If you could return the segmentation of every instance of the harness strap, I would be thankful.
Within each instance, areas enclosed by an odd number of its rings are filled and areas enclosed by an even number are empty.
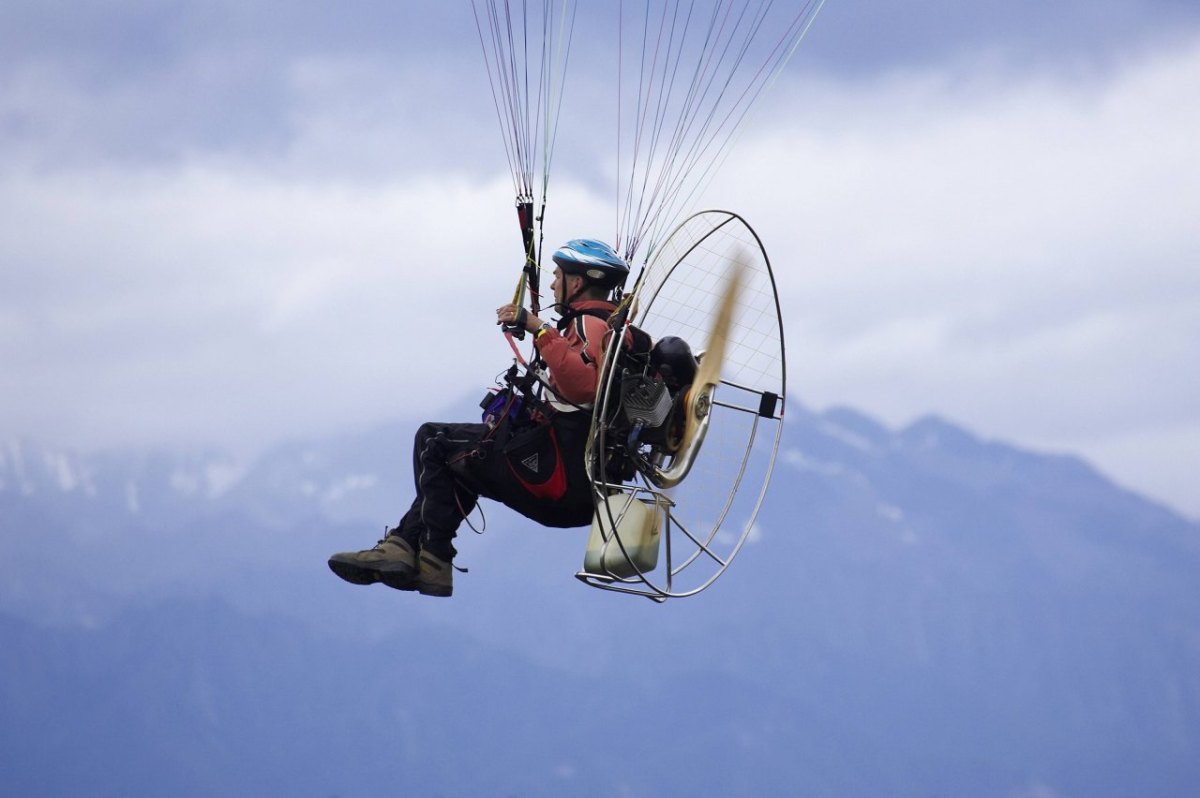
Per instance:
[[[602,319],[607,323],[613,314],[613,311],[606,310],[599,308],[588,308],[584,309],[576,308],[570,308],[559,320],[556,326],[560,332],[566,330],[570,323],[581,316],[591,316]]]

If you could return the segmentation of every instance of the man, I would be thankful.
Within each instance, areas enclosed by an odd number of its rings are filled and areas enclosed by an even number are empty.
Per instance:
[[[398,525],[371,549],[335,554],[329,560],[330,569],[343,580],[362,585],[377,583],[434,596],[452,595],[454,539],[459,524],[472,510],[480,496],[500,501],[535,521],[552,527],[586,526],[592,515],[591,491],[584,464],[584,450],[608,326],[605,318],[616,309],[610,299],[613,291],[623,285],[630,268],[608,245],[589,239],[575,239],[554,252],[555,272],[551,288],[560,320],[554,326],[512,303],[498,307],[496,324],[517,325],[534,334],[536,358],[529,371],[548,370],[544,393],[540,401],[511,387],[499,395],[494,420],[489,423],[426,423],[417,431],[414,449],[415,500]]]

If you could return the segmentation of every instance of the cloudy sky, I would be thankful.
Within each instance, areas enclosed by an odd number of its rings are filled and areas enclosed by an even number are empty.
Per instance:
[[[79,2],[8,0],[0,8],[0,440],[18,437],[78,448],[204,444],[248,454],[275,441],[431,414],[478,392],[508,361],[490,312],[510,291],[520,259],[509,177],[469,3],[184,0]],[[779,271],[787,327],[792,398],[814,409],[849,404],[895,427],[934,412],[990,437],[1041,450],[1081,454],[1122,483],[1200,517],[1200,102],[1200,6],[1167,0],[966,3],[829,0],[807,40],[751,120],[700,205],[737,209],[756,226]],[[577,90],[563,105],[573,124],[557,148],[546,237],[613,236],[614,200],[603,174],[610,122],[586,103],[587,87],[608,80],[599,58],[580,57],[570,65]],[[613,32],[589,19],[579,52],[600,52]]]

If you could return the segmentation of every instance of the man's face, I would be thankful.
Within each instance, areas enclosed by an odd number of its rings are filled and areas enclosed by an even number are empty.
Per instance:
[[[561,267],[556,266],[554,272],[554,277],[551,288],[556,303],[560,305],[565,305],[569,296],[576,287],[575,283],[582,278],[571,275],[565,275],[562,271]]]

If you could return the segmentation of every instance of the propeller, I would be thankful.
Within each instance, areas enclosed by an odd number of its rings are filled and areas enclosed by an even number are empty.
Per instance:
[[[682,433],[671,465],[666,469],[655,469],[651,480],[660,487],[670,487],[679,483],[687,476],[701,447],[711,419],[713,395],[719,383],[727,345],[744,273],[749,259],[745,249],[736,248],[729,260],[731,266],[724,289],[720,297],[713,324],[700,360],[697,372],[683,405],[684,416]]]

